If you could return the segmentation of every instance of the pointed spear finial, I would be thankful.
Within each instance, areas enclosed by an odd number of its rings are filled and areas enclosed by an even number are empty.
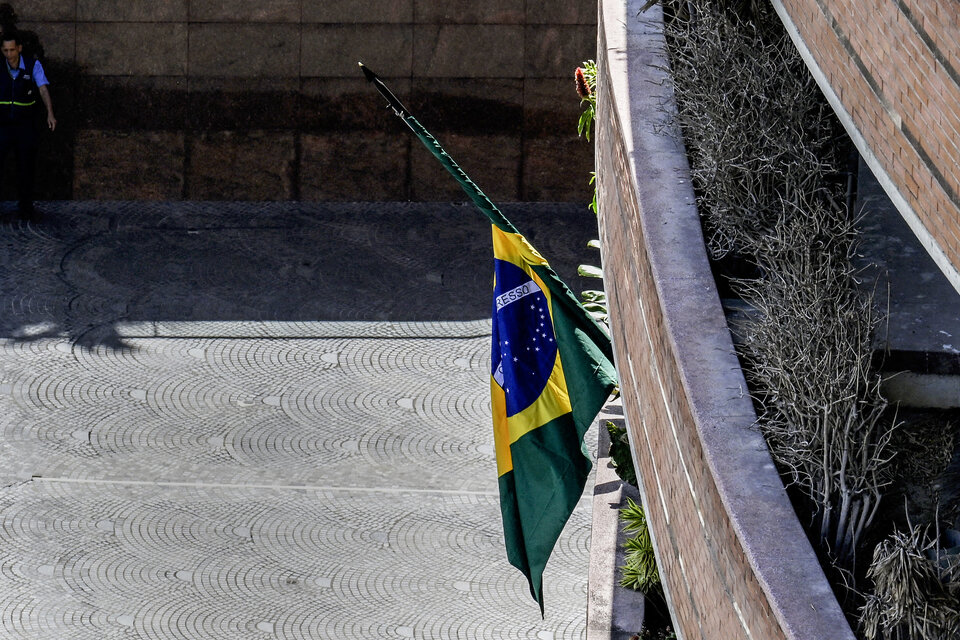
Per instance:
[[[387,101],[389,106],[397,116],[403,118],[410,113],[394,94],[391,92],[374,72],[361,62],[358,63],[367,80],[372,83],[377,90]]]
[[[367,80],[372,82],[377,79],[377,75],[361,62],[357,62],[363,72]]]

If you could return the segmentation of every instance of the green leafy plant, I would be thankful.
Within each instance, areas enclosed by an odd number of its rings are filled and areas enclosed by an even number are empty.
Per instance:
[[[623,481],[634,486],[638,486],[636,474],[626,429],[617,425],[613,422],[607,420],[606,425],[611,442],[609,454],[617,474]]]
[[[585,290],[581,292],[581,298],[583,301],[583,307],[599,322],[606,324],[608,317],[606,298],[605,292],[601,290]],[[580,265],[582,267],[587,265]]]
[[[628,506],[620,510],[620,519],[626,523],[624,531],[636,534],[625,541],[626,557],[626,564],[621,567],[622,575],[620,585],[629,588],[640,591],[647,595],[660,593],[662,587],[653,547],[643,507],[632,500],[628,498]]]
[[[596,106],[596,91],[597,69],[596,63],[592,60],[582,62],[583,66],[576,69],[575,76],[577,92],[581,99],[581,105],[586,105],[585,111],[581,115],[578,124],[578,134],[589,142],[594,121]],[[608,322],[608,309],[606,296],[604,291],[599,288],[581,291],[581,298],[585,309],[599,322],[606,326]],[[578,266],[578,274],[583,277],[603,279],[602,271],[598,266],[582,264]],[[587,206],[596,215],[598,211],[596,181],[596,172],[591,172],[589,184],[593,186],[593,193],[591,203]],[[588,247],[600,250],[600,243],[597,238],[588,242]]]
[[[581,298],[584,307],[597,321],[606,325],[608,320],[608,309],[605,291],[601,289],[589,289],[581,291]],[[602,279],[603,275],[601,268],[593,265],[582,264],[578,266],[578,274],[582,277]],[[594,248],[600,251],[600,243],[598,239],[593,239],[586,244],[590,248]]]
[[[591,172],[591,176],[588,184],[593,186],[593,194],[591,203],[587,206],[596,216],[598,213],[597,191],[596,186],[596,172]],[[599,247],[599,241],[598,243],[598,249]]]
[[[597,67],[593,60],[589,60],[582,63],[583,67],[578,67],[575,72],[576,90],[581,99],[581,105],[586,105],[585,111],[581,114],[578,124],[578,134],[589,142],[596,109],[596,89]]]
[[[640,640],[676,640],[676,636],[668,610],[643,506],[628,498],[626,507],[620,510],[620,519],[625,522],[624,532],[635,534],[625,541],[626,564],[621,567],[622,576],[620,586],[640,591],[644,594],[647,608],[644,618],[643,629],[634,637]]]

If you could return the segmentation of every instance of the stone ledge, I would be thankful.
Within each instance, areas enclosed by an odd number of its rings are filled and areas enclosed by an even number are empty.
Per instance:
[[[588,579],[587,625],[587,640],[627,640],[640,631],[644,622],[645,599],[642,593],[619,586],[619,568],[626,563],[623,545],[626,539],[619,518],[619,511],[626,506],[628,497],[639,503],[640,495],[636,488],[620,480],[609,457],[610,439],[605,424],[608,420],[623,426],[622,408],[618,399],[608,404],[598,418],[598,448],[595,480],[593,492],[590,564]]]

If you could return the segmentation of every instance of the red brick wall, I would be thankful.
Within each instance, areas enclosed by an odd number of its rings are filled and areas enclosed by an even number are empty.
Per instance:
[[[784,638],[731,526],[705,462],[694,419],[683,392],[684,384],[665,324],[663,306],[648,257],[642,252],[647,243],[639,220],[641,208],[635,198],[621,140],[622,131],[609,109],[602,108],[597,126],[610,135],[599,138],[597,151],[600,174],[617,184],[605,184],[600,205],[603,215],[604,264],[606,272],[620,275],[615,285],[607,284],[616,343],[625,347],[618,350],[618,369],[630,435],[644,490],[644,504],[656,541],[661,574],[670,589],[672,616],[687,638],[721,638],[725,640],[776,639]]]
[[[915,216],[935,244],[931,252],[941,251],[949,265],[940,264],[947,271],[960,267],[960,3],[955,0],[776,0],[782,19],[799,37],[798,46],[813,58],[812,70],[828,83],[854,127],[854,139],[861,135],[867,160],[886,174],[909,211],[900,208],[907,218]],[[956,287],[960,281],[955,274],[948,273]]]

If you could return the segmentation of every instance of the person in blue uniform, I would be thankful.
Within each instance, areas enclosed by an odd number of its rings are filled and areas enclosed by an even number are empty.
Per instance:
[[[22,55],[22,46],[17,32],[4,30],[0,45],[0,51],[5,59],[4,72],[0,72],[0,163],[13,148],[15,154],[17,170],[18,210],[22,217],[34,217],[33,192],[37,151],[39,140],[36,113],[37,97],[41,100],[46,110],[46,125],[53,132],[57,124],[48,87],[49,83],[39,60]]]

